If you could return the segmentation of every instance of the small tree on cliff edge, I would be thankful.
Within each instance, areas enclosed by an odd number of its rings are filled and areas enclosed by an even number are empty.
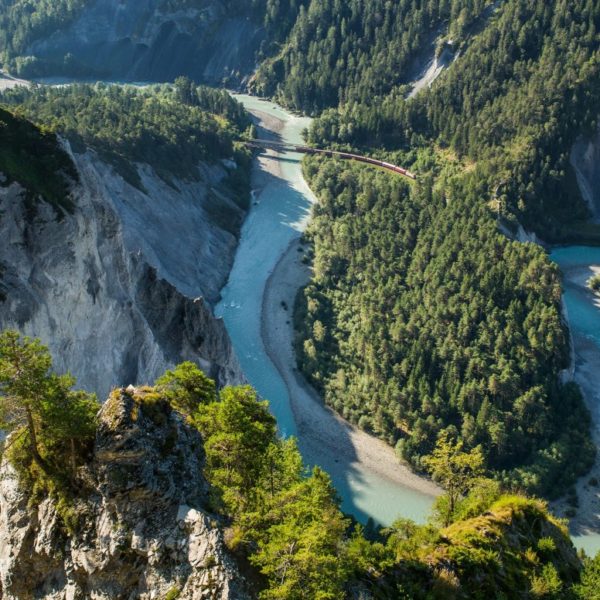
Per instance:
[[[435,481],[439,482],[446,489],[446,494],[437,505],[437,509],[442,519],[444,526],[448,526],[452,521],[459,501],[465,495],[484,473],[484,459],[480,445],[468,452],[464,451],[462,441],[453,443],[447,431],[442,431],[439,436],[433,454],[424,458],[424,463]]]
[[[81,443],[93,438],[96,425],[96,416],[99,406],[94,395],[79,391],[71,391],[76,379],[69,375],[59,376],[51,372],[52,360],[47,348],[38,341],[22,336],[13,330],[0,334],[0,428],[8,432],[14,432],[18,438],[12,438],[11,442],[25,437],[25,445],[30,459],[46,474],[56,466],[61,471],[65,465],[64,457],[69,457],[72,469],[76,467],[76,452]]]

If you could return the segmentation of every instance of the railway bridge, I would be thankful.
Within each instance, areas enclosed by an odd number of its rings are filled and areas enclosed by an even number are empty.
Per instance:
[[[244,143],[248,146],[261,149],[271,149],[284,152],[286,151],[303,153],[308,154],[318,154],[330,157],[337,157],[348,160],[353,160],[359,162],[377,166],[401,175],[413,180],[417,180],[415,174],[402,167],[380,160],[365,156],[333,150],[319,149],[304,145],[297,145],[281,142],[267,140],[255,139]]]

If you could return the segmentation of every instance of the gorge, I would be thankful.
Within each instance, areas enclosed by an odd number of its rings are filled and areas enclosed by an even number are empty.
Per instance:
[[[575,555],[563,523],[547,512],[570,520],[570,539],[590,556],[600,550],[599,384],[600,304],[587,281],[600,270],[598,210],[599,6],[592,0],[526,0],[425,2],[369,0],[145,0],[134,7],[111,0],[42,0],[34,6],[23,0],[0,0],[0,66],[12,73],[0,79],[0,328],[42,338],[52,353],[57,374],[71,370],[81,387],[104,400],[116,387],[132,421],[115,438],[136,439],[138,404],[157,425],[171,410],[183,416],[191,440],[200,432],[204,498],[191,506],[207,515],[199,538],[224,546],[215,571],[196,565],[159,580],[160,594],[190,596],[216,576],[224,599],[240,568],[261,599],[302,598],[298,582],[333,591],[329,597],[483,598],[487,597],[576,598],[589,597],[595,562]],[[45,489],[43,514],[20,501],[17,478],[34,490],[45,485],[34,458],[23,472],[25,446],[2,463],[22,468],[0,495],[0,537],[12,513],[45,523],[37,548],[46,548],[69,518],[51,485]],[[99,538],[89,544],[113,557],[105,576],[110,580],[117,542],[140,557],[138,576],[159,582],[134,518],[109,550]],[[29,440],[13,419],[9,351],[0,350],[0,425]],[[369,157],[372,167],[325,156],[251,148],[255,138]],[[94,475],[104,437],[103,424],[70,470]],[[218,391],[183,403],[200,376],[194,364],[215,382]],[[74,553],[54,571],[63,591],[74,585],[69,563],[91,562]],[[42,455],[53,461],[52,422],[41,417]],[[228,388],[246,382],[270,403],[280,437],[270,437],[272,422],[250,388]],[[54,597],[43,557],[36,565],[42,597]],[[409,181],[375,165],[401,165],[418,177]],[[151,387],[163,372],[179,381],[175,387]],[[111,504],[101,477],[92,475],[102,504]],[[145,496],[153,481],[132,482],[133,495]],[[301,562],[323,561],[326,578]],[[244,446],[249,427],[262,443]],[[31,76],[38,84],[10,90]],[[127,581],[113,595],[134,592]],[[277,561],[289,551],[290,570]],[[156,451],[170,461],[169,444]]]

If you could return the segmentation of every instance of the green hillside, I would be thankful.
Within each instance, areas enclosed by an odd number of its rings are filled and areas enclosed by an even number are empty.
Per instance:
[[[233,143],[250,124],[244,109],[224,91],[201,87],[197,88],[188,80],[180,79],[177,86],[155,86],[148,88],[99,84],[93,85],[80,84],[66,87],[38,87],[30,89],[20,88],[4,92],[0,97],[0,101],[10,106],[18,107],[19,112],[34,122],[67,137],[76,151],[92,148],[103,158],[112,164],[132,184],[141,186],[135,163],[148,163],[164,180],[169,181],[174,177],[196,181],[201,176],[197,168],[201,161],[213,163],[221,159],[238,158],[240,162],[247,165],[250,153]],[[245,186],[247,182],[236,182],[232,180],[232,184]],[[247,176],[247,169],[241,169],[240,176]]]
[[[381,0],[313,0],[301,9],[288,38],[275,56],[263,62],[256,77],[255,88],[260,94],[275,95],[292,108],[317,113],[325,108],[353,102],[372,103],[374,98],[388,93],[415,73],[415,69],[422,61],[422,56],[445,30],[458,44],[458,39],[464,38],[491,3],[487,0],[447,0],[440,2],[404,0],[393,2]]]
[[[16,181],[25,188],[31,201],[42,197],[58,209],[72,210],[73,206],[69,188],[78,180],[77,172],[70,158],[57,141],[56,135],[45,128],[39,128],[23,118],[0,108],[0,171],[5,178],[1,185],[8,185]]]

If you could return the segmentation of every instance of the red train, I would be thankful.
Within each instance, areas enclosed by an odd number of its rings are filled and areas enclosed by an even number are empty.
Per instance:
[[[352,160],[377,166],[402,175],[411,179],[416,180],[415,174],[399,166],[387,162],[364,156],[355,154],[331,150],[318,149],[306,146],[291,146],[287,144],[279,142],[275,142],[264,140],[254,140],[248,144],[263,147],[273,147],[279,150],[289,150],[309,154],[322,154],[328,157],[339,157],[343,159]]]
[[[378,166],[399,174],[403,175],[411,179],[416,180],[416,176],[411,172],[399,166],[387,162],[364,156],[355,154],[337,151],[317,149],[305,146],[295,146],[294,151],[310,154],[323,154],[328,157],[336,156],[341,158]]]

